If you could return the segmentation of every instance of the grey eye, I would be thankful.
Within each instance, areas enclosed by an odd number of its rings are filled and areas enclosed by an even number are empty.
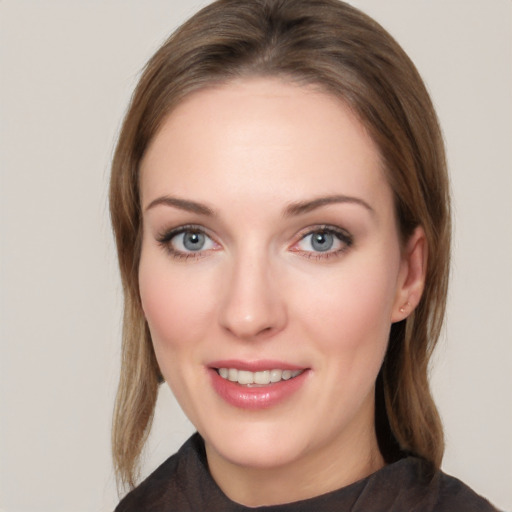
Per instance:
[[[199,251],[203,249],[206,241],[206,238],[204,234],[199,232],[194,232],[188,231],[181,234],[183,247],[187,250],[192,251]]]
[[[319,256],[323,253],[324,256],[340,253],[352,245],[352,236],[347,232],[338,228],[322,227],[317,229],[309,231],[309,233],[305,234],[295,247],[299,250],[305,253],[316,254]]]
[[[334,235],[331,233],[322,231],[320,232],[315,232],[310,235],[311,239],[311,246],[315,251],[322,252],[330,250],[334,244]]]

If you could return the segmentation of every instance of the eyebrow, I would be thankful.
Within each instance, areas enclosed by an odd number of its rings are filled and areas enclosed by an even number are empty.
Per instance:
[[[370,213],[375,214],[374,209],[365,201],[356,197],[341,195],[328,196],[317,198],[312,200],[295,202],[290,204],[285,208],[284,213],[285,217],[295,216],[307,213],[321,207],[332,204],[346,203],[357,204],[367,209]],[[194,213],[209,216],[213,216],[214,212],[211,208],[201,203],[195,201],[182,199],[169,196],[162,196],[152,201],[145,209],[146,211],[159,205],[169,206]]]
[[[203,215],[210,216],[214,215],[214,211],[209,207],[201,203],[169,196],[162,196],[152,201],[145,209],[146,211],[159,205],[171,206],[179,209]]]
[[[366,209],[373,215],[375,214],[375,210],[364,200],[356,197],[341,195],[330,196],[322,197],[307,201],[301,201],[293,203],[286,207],[284,212],[284,216],[293,216],[303,214],[327,205],[341,203],[345,203],[356,204],[362,206]]]

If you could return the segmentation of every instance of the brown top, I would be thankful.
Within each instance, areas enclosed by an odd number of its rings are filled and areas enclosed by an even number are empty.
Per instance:
[[[364,479],[332,492],[313,498],[289,504],[251,508],[233,502],[220,490],[208,471],[203,439],[196,433],[182,447],[179,452],[171,457],[120,502],[114,512],[252,512],[256,511],[277,512],[332,512],[336,511],[357,512],[497,512],[493,506],[460,481],[439,471],[429,475],[427,463],[416,457],[407,457],[385,467]]]

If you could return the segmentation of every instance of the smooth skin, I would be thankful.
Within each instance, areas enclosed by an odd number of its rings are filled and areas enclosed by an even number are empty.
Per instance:
[[[385,464],[377,445],[374,423],[374,386],[386,349],[391,324],[406,317],[418,303],[423,289],[427,249],[423,229],[417,228],[410,239],[401,243],[394,212],[392,191],[386,180],[378,150],[361,123],[342,101],[317,89],[270,78],[245,78],[191,94],[170,114],[148,148],[141,166],[141,193],[143,213],[143,236],[139,275],[140,291],[159,366],[182,408],[205,440],[209,469],[216,482],[229,498],[250,507],[299,501],[340,488],[373,473]],[[273,407],[249,410],[227,403],[212,387],[209,364],[226,358],[246,361],[277,360],[306,369],[307,374],[298,390]]]

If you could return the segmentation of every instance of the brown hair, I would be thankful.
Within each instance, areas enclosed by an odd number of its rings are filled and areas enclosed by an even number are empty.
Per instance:
[[[379,148],[394,196],[397,217],[403,241],[421,224],[426,234],[429,251],[425,290],[417,309],[405,320],[392,325],[388,350],[377,381],[376,402],[376,428],[382,454],[390,462],[406,452],[422,457],[439,468],[444,448],[441,423],[429,389],[428,362],[439,335],[444,316],[449,268],[450,236],[449,190],[442,137],[435,112],[425,87],[414,65],[393,38],[377,23],[356,9],[338,0],[219,0],[203,9],[178,29],[148,62],[135,91],[121,131],[113,162],[110,189],[110,209],[117,247],[125,300],[121,375],[115,409],[112,438],[115,467],[119,481],[133,487],[137,477],[138,461],[151,425],[159,384],[162,380],[141,306],[138,284],[138,272],[141,238],[141,215],[139,195],[139,165],[146,149],[169,112],[187,95],[204,87],[247,76],[270,76],[305,84],[315,84],[346,102],[358,116]]]

